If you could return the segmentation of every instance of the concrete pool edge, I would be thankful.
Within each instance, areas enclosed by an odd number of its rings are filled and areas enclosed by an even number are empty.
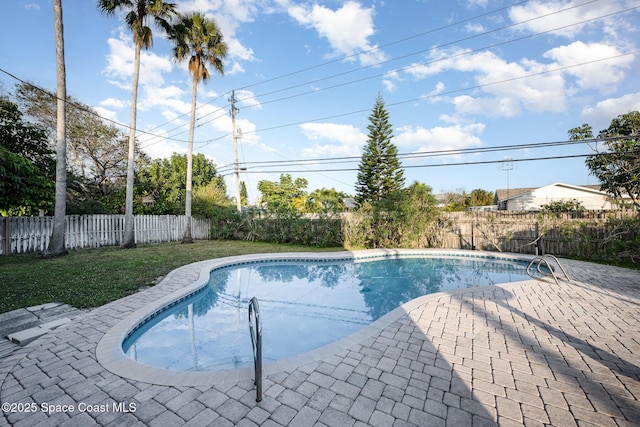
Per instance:
[[[156,291],[161,290],[164,294],[153,301],[133,311],[107,332],[98,343],[96,349],[96,358],[105,369],[119,376],[152,384],[171,386],[204,386],[227,383],[232,383],[253,378],[253,368],[243,368],[235,370],[186,372],[174,371],[151,367],[137,362],[125,355],[122,349],[122,343],[129,333],[142,323],[167,308],[187,298],[207,285],[211,271],[219,268],[258,262],[306,260],[331,261],[368,259],[373,258],[401,256],[449,256],[469,258],[483,258],[528,261],[534,257],[530,255],[479,251],[428,249],[375,249],[370,250],[335,252],[304,252],[257,254],[220,258],[188,264],[170,272],[160,283],[152,288]],[[278,372],[291,370],[303,365],[317,361],[372,337],[392,323],[430,301],[443,296],[469,292],[469,288],[455,291],[440,292],[419,297],[402,305],[369,325],[346,337],[317,349],[285,359],[264,364],[263,371],[264,376]],[[176,284],[178,276],[186,272],[197,273],[197,279],[187,284]]]

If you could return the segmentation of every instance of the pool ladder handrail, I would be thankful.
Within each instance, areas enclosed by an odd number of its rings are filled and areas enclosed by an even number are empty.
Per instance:
[[[249,303],[248,312],[249,326],[253,350],[255,378],[254,383],[256,386],[256,401],[259,402],[262,400],[262,326],[258,301],[256,297],[252,297]]]
[[[529,276],[535,279],[539,279],[539,277],[533,275],[530,271],[532,265],[537,262],[536,268],[539,274],[546,276],[552,276],[557,285],[559,284],[559,280],[554,270],[547,259],[547,258],[551,258],[555,262],[562,272],[565,278],[569,283],[573,283],[573,280],[569,276],[565,268],[563,267],[558,258],[551,254],[545,254],[544,256],[538,257],[533,258],[528,265],[526,271]],[[550,273],[547,273],[541,270],[541,264],[545,264]]]

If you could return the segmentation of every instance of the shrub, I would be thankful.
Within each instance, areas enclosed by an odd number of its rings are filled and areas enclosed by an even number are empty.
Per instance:
[[[572,213],[580,216],[585,212],[585,208],[582,204],[582,202],[575,199],[570,200],[565,200],[555,201],[548,204],[541,205],[541,209],[542,213],[560,214],[561,213]]]
[[[244,212],[238,212],[232,208],[217,211],[214,217],[211,236],[217,239],[258,241],[276,243],[297,244],[318,247],[328,247],[341,246],[343,242],[339,218],[336,214],[324,213],[313,216],[307,216],[293,209],[285,207],[268,211],[264,211],[254,208]]]

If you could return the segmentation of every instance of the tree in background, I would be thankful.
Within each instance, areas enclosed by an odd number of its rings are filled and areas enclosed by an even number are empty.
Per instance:
[[[118,194],[120,187],[124,188],[127,170],[127,137],[114,125],[106,123],[88,106],[68,96],[66,105],[67,141],[67,213],[77,214],[98,213],[121,213]],[[15,97],[24,111],[46,129],[51,136],[56,134],[56,108],[57,100],[54,94],[29,83],[22,83],[16,86]],[[136,161],[141,161],[145,154],[136,149]],[[51,145],[55,145],[55,141],[51,140]],[[124,207],[124,196],[121,202]]]
[[[248,198],[248,194],[246,184],[243,180],[240,183],[240,190],[241,206],[248,206],[249,203]]]
[[[393,137],[393,130],[382,97],[378,96],[369,119],[370,123],[367,128],[369,132],[368,140],[363,152],[357,177],[356,190],[356,200],[360,205],[364,202],[376,203],[382,200],[392,198],[394,194],[404,187],[404,173],[397,155],[397,148],[391,141]]]
[[[137,174],[138,183],[136,187],[138,205],[137,209],[140,213],[153,214],[183,214],[185,203],[187,156],[175,153],[168,159],[155,159],[148,164],[141,167]],[[199,153],[193,156],[193,174],[192,179],[194,191],[209,186],[220,188],[223,194],[227,194],[224,179],[218,176],[216,167],[213,161],[207,159],[204,155]]]
[[[601,183],[601,190],[608,192],[620,200],[629,197],[635,209],[640,210],[640,112],[633,111],[628,113],[620,115],[612,120],[609,127],[599,132],[598,138],[602,139],[607,151],[589,156],[586,161],[586,165]],[[570,140],[579,140],[593,138],[591,126],[584,124],[580,127],[569,130]]]
[[[208,82],[210,75],[207,65],[211,65],[219,74],[224,74],[223,60],[226,55],[227,47],[222,35],[215,21],[206,19],[201,13],[195,12],[180,17],[179,22],[174,26],[169,34],[169,38],[175,43],[173,54],[175,60],[183,61],[189,57],[188,70],[193,75],[192,88],[191,115],[189,131],[189,138],[187,156],[185,211],[186,220],[182,243],[193,243],[191,232],[192,172],[192,155],[197,97],[197,86],[200,81]]]
[[[439,213],[436,199],[430,187],[422,183],[414,182],[410,186],[395,193],[391,197],[374,204],[367,202],[363,203],[357,211],[351,214],[343,220],[343,228],[344,240],[346,247],[359,248],[391,248],[408,247],[412,248],[435,247],[440,243],[437,224]]]
[[[47,132],[40,126],[23,121],[22,114],[17,105],[0,96],[0,215],[37,215],[40,209],[47,211],[52,209],[55,196],[54,178],[55,174],[55,165],[54,152],[49,148]]]
[[[459,188],[454,191],[448,191],[442,194],[442,202],[444,206],[444,211],[461,211],[465,208],[467,200],[467,195],[464,189]]]
[[[116,126],[105,122],[87,105],[80,102],[72,97],[68,96],[66,105],[67,127],[67,145],[68,149],[67,166],[74,174],[90,181],[95,176],[98,183],[105,183],[107,179],[114,175],[121,176],[126,175],[126,158],[127,154],[126,135],[119,131]],[[57,124],[56,120],[57,100],[56,95],[29,83],[21,83],[16,86],[16,98],[26,113],[47,129],[54,136]],[[56,145],[54,140],[51,145]]]
[[[269,210],[293,209],[296,203],[296,199],[306,195],[306,189],[308,185],[308,181],[303,178],[296,178],[294,181],[290,174],[281,174],[278,182],[263,180],[259,181],[257,187],[262,195],[262,201]]]
[[[308,195],[306,210],[315,213],[335,213],[344,211],[344,204],[343,199],[347,197],[345,193],[336,191],[334,188],[329,189],[325,188],[321,188],[315,190]]]
[[[479,206],[485,206],[492,205],[494,201],[494,193],[483,189],[474,189],[467,195],[465,203],[466,207]]]
[[[61,0],[54,0],[54,5],[57,75],[57,115],[56,144],[56,163],[55,196],[54,218],[51,238],[47,247],[43,253],[45,257],[61,256],[67,254],[65,243],[66,201],[66,180],[67,176],[66,163],[66,152],[67,148],[66,133],[66,79],[63,28],[63,16]]]
[[[116,11],[121,10],[126,12],[125,23],[132,32],[135,50],[130,121],[130,129],[128,147],[128,155],[125,206],[125,227],[122,248],[135,248],[135,240],[133,218],[133,201],[135,164],[135,143],[138,84],[139,80],[140,58],[142,48],[149,49],[153,44],[153,36],[152,31],[148,24],[148,20],[153,20],[155,24],[169,33],[170,27],[170,20],[176,13],[174,4],[165,2],[161,0],[98,0],[98,7],[101,12],[111,16],[115,15]]]
[[[213,212],[217,209],[231,206],[231,200],[227,197],[226,188],[222,179],[216,179],[204,186],[195,187],[193,191],[193,200],[192,211],[193,215],[202,218],[207,218],[212,216]]]

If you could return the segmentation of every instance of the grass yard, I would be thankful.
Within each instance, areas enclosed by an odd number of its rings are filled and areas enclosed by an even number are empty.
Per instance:
[[[50,302],[63,302],[78,308],[86,308],[97,307],[131,294],[143,287],[154,285],[171,270],[189,263],[215,258],[255,253],[329,251],[345,250],[341,248],[320,248],[239,241],[197,241],[193,244],[168,243],[139,246],[135,249],[124,250],[116,247],[74,250],[64,257],[45,259],[38,254],[0,256],[0,313]]]

